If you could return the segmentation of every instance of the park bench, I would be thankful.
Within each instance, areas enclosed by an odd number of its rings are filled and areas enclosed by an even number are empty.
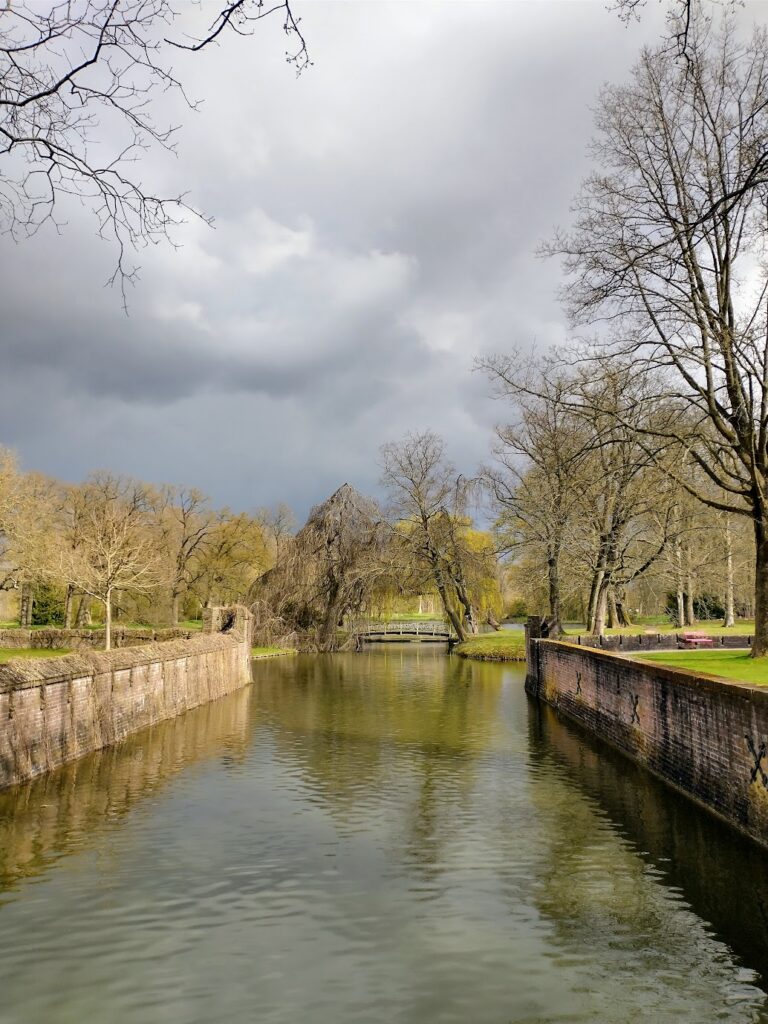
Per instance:
[[[713,646],[713,638],[705,633],[698,631],[682,632],[682,644],[687,648],[709,647]]]

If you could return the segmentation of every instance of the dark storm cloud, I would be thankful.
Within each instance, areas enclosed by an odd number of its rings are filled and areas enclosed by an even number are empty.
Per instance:
[[[558,342],[566,331],[554,297],[559,270],[534,258],[536,244],[568,216],[569,201],[584,170],[591,104],[603,80],[624,77],[642,40],[660,31],[654,10],[642,25],[626,29],[599,3],[316,4],[302,10],[316,65],[296,82],[282,60],[283,40],[275,28],[193,59],[194,80],[205,101],[201,115],[186,115],[177,161],[149,155],[142,176],[175,192],[181,184],[216,221],[214,231],[192,222],[179,231],[180,249],[152,248],[140,254],[142,273],[125,318],[116,292],[102,287],[114,257],[82,210],[73,207],[61,238],[50,232],[20,246],[2,240],[0,438],[19,449],[26,465],[72,479],[99,465],[151,479],[194,483],[239,508],[285,499],[306,508],[346,480],[375,491],[378,446],[412,428],[443,432],[455,461],[469,471],[485,455],[491,425],[504,411],[487,399],[487,384],[470,369],[475,355],[512,346]]]

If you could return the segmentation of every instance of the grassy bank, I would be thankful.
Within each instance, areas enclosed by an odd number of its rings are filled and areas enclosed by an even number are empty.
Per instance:
[[[290,648],[283,648],[275,646],[259,646],[251,648],[251,655],[254,660],[273,657],[295,655],[298,653],[296,649]]]
[[[633,654],[632,657],[640,660],[667,665],[676,668],[682,668],[692,672],[699,672],[758,685],[768,685],[768,658],[753,659],[748,651],[738,650],[694,651],[684,650]]]
[[[479,660],[492,661],[508,661],[525,662],[525,636],[522,630],[504,630],[470,638],[465,642],[457,645],[453,648],[453,652],[463,657]]]
[[[68,649],[2,648],[0,648],[0,664],[5,663],[14,658],[32,659],[33,658],[47,658],[58,657],[70,653]]]

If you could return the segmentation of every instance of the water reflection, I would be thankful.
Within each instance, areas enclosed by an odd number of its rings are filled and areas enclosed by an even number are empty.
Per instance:
[[[660,879],[671,893],[679,893],[750,966],[768,980],[768,864],[764,851],[694,805],[621,756],[576,728],[565,726],[550,707],[530,703],[529,714],[532,760],[547,764],[573,779],[584,794],[588,794],[611,827],[627,838],[643,858],[637,862]]]
[[[118,746],[84,757],[40,778],[0,793],[0,898],[17,887],[21,879],[39,874],[61,856],[82,850],[97,833],[118,827],[125,816],[170,783],[176,775],[209,758],[241,759],[248,746],[250,731],[249,709],[253,691],[246,687],[225,700],[209,703],[179,718],[163,722],[130,737]]]
[[[550,714],[526,702],[520,669],[446,658],[441,650],[387,647],[358,655],[285,659],[254,664],[254,686],[0,798],[0,972],[2,1024],[72,1024],[109,1019],[110,1024],[245,1022],[504,1024],[766,1021],[765,993],[752,968],[761,968],[767,933],[759,911],[748,913],[739,937],[738,906],[751,890],[755,907],[763,900],[758,855],[623,761],[606,755]]]

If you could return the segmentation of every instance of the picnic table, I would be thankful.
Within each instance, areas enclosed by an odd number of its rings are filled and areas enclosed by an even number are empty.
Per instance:
[[[713,637],[701,631],[688,631],[681,634],[681,641],[683,646],[687,648],[712,647],[714,642]]]

